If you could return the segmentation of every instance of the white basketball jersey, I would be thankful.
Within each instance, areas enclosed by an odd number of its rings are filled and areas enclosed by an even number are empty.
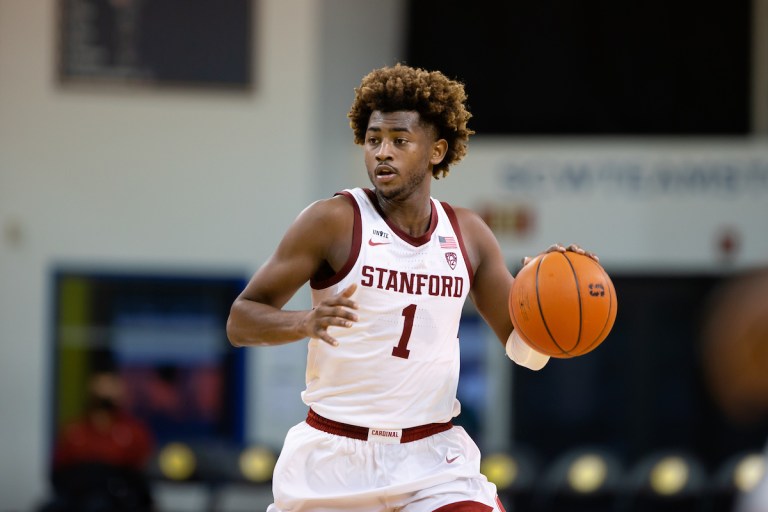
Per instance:
[[[459,374],[459,353],[458,330],[463,306],[471,285],[472,274],[454,212],[448,205],[432,199],[432,216],[429,229],[422,237],[411,237],[383,218],[372,190],[356,189],[341,192],[352,200],[355,212],[353,243],[349,259],[341,271],[329,279],[311,282],[313,305],[355,283],[359,284],[353,298],[358,304],[358,321],[350,328],[331,327],[328,332],[340,342],[336,348],[318,339],[309,340],[305,391],[301,394],[303,401],[320,415],[330,419],[359,426],[398,429],[436,422],[446,422],[460,413],[460,406],[456,396]]]

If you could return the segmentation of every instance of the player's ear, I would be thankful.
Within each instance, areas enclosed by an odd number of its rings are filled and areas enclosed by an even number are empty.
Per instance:
[[[448,142],[444,139],[439,139],[433,143],[432,148],[432,153],[430,158],[430,162],[432,165],[436,165],[442,162],[447,152],[448,148]]]

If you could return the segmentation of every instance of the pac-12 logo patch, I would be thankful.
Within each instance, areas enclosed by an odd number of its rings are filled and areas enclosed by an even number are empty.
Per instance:
[[[447,252],[446,254],[445,252],[445,257],[451,269],[455,269],[455,268],[457,264],[457,257],[456,253],[452,252]]]

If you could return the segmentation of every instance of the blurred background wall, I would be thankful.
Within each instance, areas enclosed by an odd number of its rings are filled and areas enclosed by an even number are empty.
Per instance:
[[[44,493],[48,452],[49,384],[50,273],[53,264],[70,262],[95,266],[163,267],[172,270],[237,271],[247,277],[269,255],[282,232],[306,204],[339,188],[352,152],[345,115],[354,85],[370,68],[394,62],[399,42],[393,29],[397,19],[397,3],[379,14],[370,2],[260,1],[253,13],[255,88],[248,92],[138,89],[91,86],[67,89],[58,86],[56,74],[56,2],[3,0],[0,4],[0,210],[3,237],[0,246],[0,329],[2,333],[1,431],[9,433],[0,440],[0,498],[4,510],[26,508]],[[256,418],[251,411],[252,429],[268,424],[281,431],[285,422]],[[257,398],[263,376],[253,371],[249,383]],[[282,358],[280,349],[266,357]]]
[[[353,145],[345,116],[356,85],[368,70],[407,58],[406,1],[381,3],[368,0],[257,0],[252,11],[252,87],[242,90],[138,86],[110,83],[61,84],[57,76],[57,3],[52,1],[0,0],[0,433],[0,510],[27,510],[45,496],[50,440],[51,406],[52,272],[61,267],[217,275],[249,275],[267,258],[287,226],[305,205],[345,187],[366,185],[359,149]],[[754,0],[750,85],[750,121],[746,134],[705,136],[577,136],[478,134],[465,161],[433,188],[436,197],[480,210],[497,232],[511,267],[554,242],[576,242],[599,253],[610,273],[633,275],[703,274],[723,277],[768,265],[768,121],[768,66],[766,1]],[[303,417],[298,395],[303,383],[304,346],[247,351],[245,438],[278,446],[287,428]],[[490,407],[489,445],[503,446],[509,443],[504,416],[512,406]],[[510,384],[509,370],[489,364],[491,379]],[[508,400],[506,388],[490,382],[491,390],[498,401]],[[291,306],[305,307],[309,297],[300,293]],[[447,26],[447,37],[457,37],[462,28]],[[504,55],[493,55],[494,62],[504,67]]]

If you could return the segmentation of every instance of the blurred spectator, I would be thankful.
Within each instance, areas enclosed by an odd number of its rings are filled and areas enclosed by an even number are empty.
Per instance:
[[[713,295],[704,332],[704,363],[709,385],[716,403],[731,423],[738,428],[742,438],[751,442],[751,437],[758,434],[763,440],[768,433],[768,299],[768,269],[757,269],[731,279]],[[768,471],[752,491],[737,498],[734,510],[738,512],[768,512]],[[768,445],[764,452],[768,461]]]
[[[710,389],[717,405],[732,424],[747,427],[765,425],[768,414],[768,299],[768,269],[759,269],[728,279],[712,296],[703,332],[704,365]]]
[[[152,455],[154,442],[150,432],[143,422],[129,414],[122,406],[123,394],[123,384],[119,376],[110,370],[94,373],[89,382],[86,409],[81,417],[62,429],[55,442],[53,458],[52,476],[55,498],[43,508],[42,512],[91,512],[152,511],[152,501],[148,483],[145,478],[144,469]]]

